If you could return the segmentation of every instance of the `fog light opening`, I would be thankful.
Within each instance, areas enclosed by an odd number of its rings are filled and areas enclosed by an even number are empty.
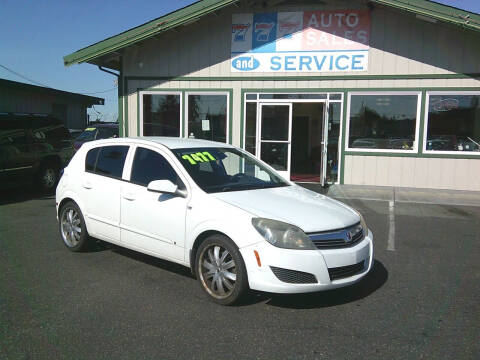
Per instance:
[[[258,250],[254,250],[254,252],[257,262],[258,266],[261,267],[261,262],[260,257],[257,251]]]

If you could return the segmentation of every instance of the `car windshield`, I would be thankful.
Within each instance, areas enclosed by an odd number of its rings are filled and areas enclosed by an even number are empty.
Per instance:
[[[75,139],[85,141],[95,140],[96,132],[97,134],[97,129],[95,128],[87,128]]]
[[[290,185],[284,180],[263,165],[253,157],[234,148],[204,147],[200,148],[172,149],[172,151],[180,161],[193,179],[204,191],[209,193],[248,190],[288,186]]]

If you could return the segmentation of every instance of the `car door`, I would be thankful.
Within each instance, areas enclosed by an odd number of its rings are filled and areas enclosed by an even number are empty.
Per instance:
[[[129,145],[106,145],[90,149],[87,153],[85,164],[85,173],[81,180],[81,198],[84,203],[84,215],[88,217],[89,229],[89,233],[104,240],[119,243],[120,241],[120,197],[125,160],[129,150]]]
[[[184,261],[185,219],[187,208],[188,198],[177,195],[156,193],[147,190],[148,183],[154,180],[170,180],[181,189],[185,189],[185,179],[182,179],[179,173],[168,159],[168,155],[156,149],[145,146],[138,146],[135,150],[131,167],[129,181],[123,183],[121,198],[121,240],[123,245],[145,252],[151,253],[165,258]]]

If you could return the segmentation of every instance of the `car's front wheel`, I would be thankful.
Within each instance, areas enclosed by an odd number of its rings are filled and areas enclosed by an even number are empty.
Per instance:
[[[223,305],[229,305],[233,304],[246,294],[248,290],[248,283],[247,274],[244,262],[240,253],[236,245],[226,236],[219,234],[215,234],[203,241],[198,249],[195,264],[197,278],[199,281],[203,290],[208,294],[213,301]]]
[[[62,240],[68,249],[74,252],[84,251],[89,246],[89,236],[86,227],[83,215],[77,204],[72,201],[68,201],[60,210],[59,219],[59,229]]]

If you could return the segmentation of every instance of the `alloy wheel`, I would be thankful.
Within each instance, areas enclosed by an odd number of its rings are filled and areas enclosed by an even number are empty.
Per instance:
[[[80,240],[82,230],[81,227],[81,220],[79,214],[75,210],[71,208],[67,208],[63,213],[61,220],[61,232],[63,240],[68,247],[73,247],[77,246]]]
[[[200,256],[199,269],[200,278],[202,285],[210,295],[218,299],[224,299],[231,295],[235,288],[237,274],[235,261],[229,251],[225,248],[217,244],[213,244],[205,248]]]
[[[54,187],[56,179],[55,171],[51,168],[48,168],[44,170],[42,178],[43,184],[45,188],[50,189]]]

